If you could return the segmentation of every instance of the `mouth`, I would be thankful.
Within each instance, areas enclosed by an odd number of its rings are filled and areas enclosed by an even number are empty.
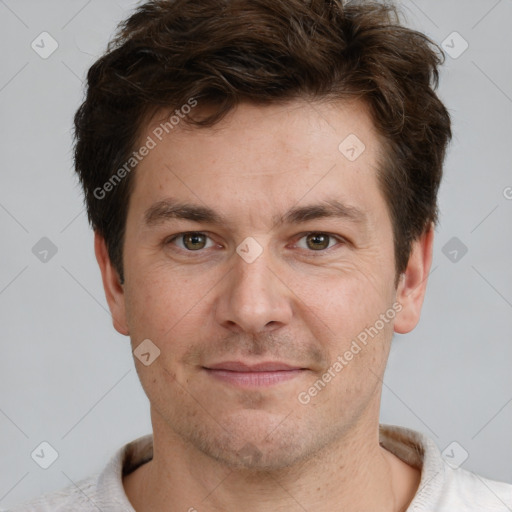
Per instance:
[[[280,362],[264,362],[252,365],[237,361],[229,361],[208,366],[203,368],[207,373],[211,377],[229,384],[245,388],[256,387],[269,387],[295,378],[307,371],[307,368],[293,366]]]

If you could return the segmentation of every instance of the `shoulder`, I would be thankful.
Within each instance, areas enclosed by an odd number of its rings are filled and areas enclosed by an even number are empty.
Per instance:
[[[122,446],[115,452],[103,470],[69,485],[61,490],[50,492],[12,508],[7,512],[67,512],[71,511],[84,512],[135,512],[125,493],[123,485],[123,475],[127,474],[153,457],[152,433],[141,437]]]
[[[58,491],[47,493],[8,510],[8,512],[62,512],[72,510],[81,512],[98,511],[96,499],[98,475],[94,475],[66,487]]]
[[[512,510],[512,485],[510,484],[489,479],[461,468],[456,469],[446,464],[445,471],[445,480],[440,498],[442,508],[439,510],[463,510],[469,512],[480,512],[484,510],[487,512],[508,512]]]
[[[460,467],[453,466],[444,459],[439,450],[432,441],[425,441],[424,464],[420,486],[408,512],[512,512],[512,485],[507,483],[489,479]]]
[[[512,485],[510,484],[489,479],[450,463],[448,457],[443,455],[434,441],[424,434],[410,429],[393,425],[380,425],[380,436],[381,444],[395,455],[410,465],[421,470],[421,480],[417,491],[406,512],[512,512]]]

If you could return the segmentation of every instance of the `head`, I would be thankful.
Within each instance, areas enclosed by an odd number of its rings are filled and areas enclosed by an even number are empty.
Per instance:
[[[154,414],[176,434],[215,458],[233,463],[249,438],[257,441],[263,455],[257,464],[276,467],[311,454],[359,422],[374,419],[392,332],[409,332],[418,321],[430,265],[433,227],[437,218],[437,197],[446,147],[451,135],[449,114],[435,94],[441,51],[423,35],[400,25],[395,7],[378,3],[317,0],[180,0],[147,2],[122,24],[104,55],[89,69],[86,99],[75,116],[75,165],[85,192],[88,215],[96,235],[96,251],[115,328],[131,337],[133,349],[148,338],[161,354],[149,367],[135,361]],[[241,389],[212,379],[207,367],[225,361],[280,361],[305,369],[295,379],[262,389]],[[307,406],[296,398],[330,370],[332,381]],[[332,367],[347,350],[354,354],[338,372]],[[280,424],[288,410],[293,411],[286,425]]]

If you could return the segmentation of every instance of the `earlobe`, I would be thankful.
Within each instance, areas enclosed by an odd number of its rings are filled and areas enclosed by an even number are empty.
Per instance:
[[[401,276],[397,289],[397,293],[396,300],[402,305],[402,309],[396,318],[394,327],[395,332],[403,334],[412,331],[419,321],[432,261],[432,257],[434,230],[432,224],[426,232],[418,239],[413,242],[407,268]]]
[[[121,334],[128,335],[129,331],[127,326],[124,289],[120,282],[119,276],[116,270],[111,263],[110,259],[104,238],[96,231],[94,240],[95,254],[102,276],[102,280],[106,298],[108,303],[112,318],[114,328]]]

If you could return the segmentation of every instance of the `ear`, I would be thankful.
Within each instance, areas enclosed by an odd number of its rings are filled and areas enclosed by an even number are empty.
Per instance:
[[[427,231],[418,239],[413,242],[407,267],[405,271],[401,276],[397,290],[396,300],[402,305],[402,309],[396,317],[394,327],[395,332],[402,334],[412,331],[419,321],[422,307],[427,285],[428,276],[431,269],[434,233],[433,225],[431,224]]]
[[[104,290],[107,301],[111,312],[114,328],[121,334],[128,335],[129,331],[127,326],[124,290],[120,282],[119,276],[112,264],[109,257],[108,252],[104,238],[95,230],[94,246],[96,258],[101,271]]]

